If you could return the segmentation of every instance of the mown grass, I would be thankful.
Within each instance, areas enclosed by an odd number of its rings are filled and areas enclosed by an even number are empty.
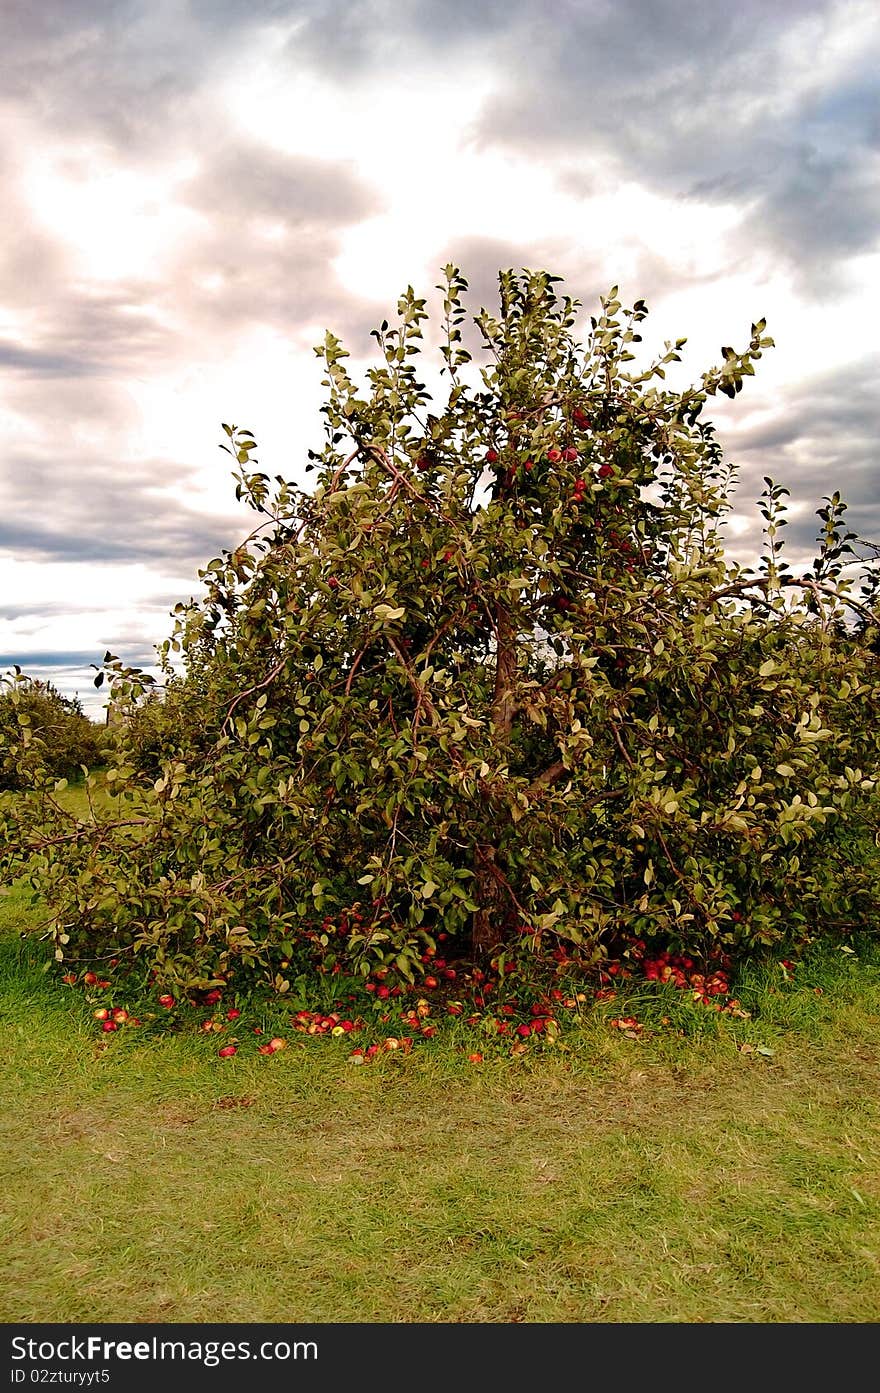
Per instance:
[[[84,994],[42,971],[43,950],[32,934],[38,912],[17,887],[0,897],[0,997],[2,1168],[0,1318],[9,1321],[855,1322],[880,1320],[880,955],[863,944],[854,955],[830,949],[808,955],[789,982],[773,962],[750,972],[736,987],[753,1019],[734,1020],[688,1006],[670,990],[653,989],[631,999],[647,1029],[635,1041],[608,1027],[609,1008],[591,1013],[563,1036],[568,1049],[492,1054],[478,1065],[468,1063],[463,1033],[353,1069],[346,1042],[292,1036],[283,1054],[217,1059],[217,1038],[134,1029],[99,1039]]]

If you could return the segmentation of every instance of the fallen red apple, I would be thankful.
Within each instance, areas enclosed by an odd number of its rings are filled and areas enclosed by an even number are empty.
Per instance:
[[[218,1052],[218,1056],[222,1058],[229,1058],[237,1054],[237,1045],[230,1044],[221,1048]]]

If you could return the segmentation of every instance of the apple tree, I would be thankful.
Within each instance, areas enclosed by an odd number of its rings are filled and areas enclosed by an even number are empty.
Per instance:
[[[784,562],[785,491],[768,479],[762,499],[766,548],[759,568],[746,571],[726,561],[722,535],[734,478],[703,409],[717,392],[735,397],[771,342],[762,321],[690,388],[673,391],[664,379],[685,341],[670,342],[656,361],[638,364],[643,301],[624,310],[615,288],[581,327],[580,306],[547,273],[500,273],[500,309],[475,315],[474,356],[466,346],[465,278],[446,266],[434,339],[442,400],[425,383],[427,304],[409,288],[376,332],[376,361],[358,384],[333,333],[317,349],[324,367],[323,445],[310,453],[308,486],[259,471],[253,434],[225,425],[238,493],[258,514],[251,536],[204,567],[202,598],[177,606],[173,633],[160,650],[168,681],[164,704],[149,706],[149,760],[144,757],[144,676],[106,656],[114,701],[131,706],[130,737],[121,725],[116,761],[100,778],[119,812],[91,823],[69,818],[45,776],[6,813],[7,840],[53,907],[56,956],[137,953],[169,984],[202,985],[255,975],[282,992],[304,963],[364,972],[385,964],[411,980],[440,929],[472,956],[554,949],[594,960],[623,935],[655,936],[695,951],[746,949],[838,922],[853,823],[874,816],[880,733],[876,610],[853,592],[841,499],[825,499],[815,563],[798,576]]]

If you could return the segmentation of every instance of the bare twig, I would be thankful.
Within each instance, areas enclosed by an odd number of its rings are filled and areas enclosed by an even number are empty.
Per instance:
[[[237,706],[248,697],[268,686],[281,671],[286,661],[286,657],[282,657],[263,681],[238,694],[231,704],[222,723],[221,730],[225,730]]]
[[[347,696],[350,692],[354,677],[363,658],[372,644],[369,642],[363,646],[354,659],[350,670],[346,680],[344,691]]]
[[[630,769],[634,767],[633,762],[624,744],[618,727],[614,721],[609,721],[614,736],[615,742],[625,762]]]

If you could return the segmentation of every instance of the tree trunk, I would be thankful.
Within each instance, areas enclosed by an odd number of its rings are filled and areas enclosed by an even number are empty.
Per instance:
[[[509,907],[503,888],[503,877],[497,866],[496,847],[489,843],[477,844],[475,858],[475,901],[478,907],[473,919],[472,936],[472,951],[475,959],[488,956],[502,944],[505,934],[506,920],[509,914]]]
[[[474,863],[475,885],[474,899],[478,907],[473,919],[472,934],[472,950],[474,958],[487,957],[503,943],[511,907],[509,898],[505,891],[505,878],[497,863],[497,846],[491,842],[483,842],[476,845]],[[515,711],[515,687],[517,667],[516,634],[510,615],[505,606],[499,603],[495,609],[496,671],[491,715],[494,739],[500,744],[506,744],[510,737]],[[505,820],[506,808],[499,811],[500,820]]]
[[[517,666],[516,632],[509,614],[505,607],[499,604],[496,608],[495,625],[496,649],[496,667],[492,711],[492,720],[497,740],[506,741],[510,736],[515,710],[515,690]]]

